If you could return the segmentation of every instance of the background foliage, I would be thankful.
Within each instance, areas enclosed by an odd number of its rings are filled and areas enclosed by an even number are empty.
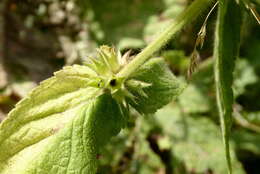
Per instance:
[[[0,5],[0,120],[4,118],[14,105],[42,80],[51,76],[53,72],[65,65],[80,63],[95,53],[95,48],[101,44],[113,45],[123,51],[132,50],[132,54],[139,52],[144,46],[153,39],[155,33],[163,29],[165,25],[188,5],[191,1],[175,0],[134,0],[130,2],[126,0],[97,0],[93,1],[53,0],[41,0],[37,1],[27,0],[1,0]],[[127,128],[106,147],[100,155],[100,164],[99,173],[106,174],[116,173],[131,174],[164,174],[176,173],[199,174],[220,174],[225,173],[226,168],[215,99],[212,51],[216,12],[214,11],[208,22],[206,40],[204,46],[200,51],[201,62],[189,85],[178,99],[159,111],[154,115],[141,116],[133,113]],[[249,14],[245,13],[242,18],[243,24],[242,40],[240,53],[241,57],[236,62],[234,77],[234,120],[231,137],[231,150],[235,173],[242,174],[260,174],[259,162],[260,163],[260,64],[260,30],[256,22]],[[206,14],[204,14],[195,22],[185,27],[183,31],[160,52],[155,55],[165,58],[172,70],[181,80],[185,80],[185,76],[189,65],[189,58],[194,46],[197,32],[202,24]],[[260,1],[256,0],[255,4],[258,11],[260,10]]]

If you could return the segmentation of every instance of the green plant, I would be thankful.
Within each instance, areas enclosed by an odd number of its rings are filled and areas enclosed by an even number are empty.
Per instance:
[[[130,62],[128,53],[122,56],[113,49],[106,46],[99,47],[97,59],[92,59],[83,66],[77,65],[66,67],[51,78],[43,82],[18,104],[14,110],[10,112],[8,118],[0,125],[0,174],[11,173],[53,173],[95,173],[98,161],[99,151],[108,141],[113,136],[126,126],[131,107],[143,114],[153,113],[158,109],[170,102],[173,98],[179,95],[184,86],[181,82],[177,80],[169,70],[162,59],[158,58],[150,59],[152,55],[168,42],[183,26],[193,20],[213,2],[209,0],[196,0],[164,31]],[[215,43],[214,57],[216,58],[216,83],[218,100],[227,159],[230,173],[231,169],[228,140],[231,123],[232,103],[233,99],[231,86],[234,60],[238,51],[239,40],[240,22],[233,19],[240,19],[237,15],[240,9],[234,1],[220,0],[219,12]]]

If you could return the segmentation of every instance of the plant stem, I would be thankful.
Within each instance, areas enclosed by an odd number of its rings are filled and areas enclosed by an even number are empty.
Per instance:
[[[153,54],[164,46],[173,36],[175,34],[179,31],[187,24],[194,20],[195,18],[199,16],[199,14],[207,8],[214,0],[195,0],[191,5],[178,16],[177,17],[164,31],[160,33],[156,39],[151,42],[147,47],[136,56],[134,60],[133,60],[128,64],[119,72],[117,76],[127,78],[134,72],[151,57],[152,53]]]

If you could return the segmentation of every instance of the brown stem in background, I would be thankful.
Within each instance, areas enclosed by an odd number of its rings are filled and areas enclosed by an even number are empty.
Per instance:
[[[7,75],[4,64],[4,59],[8,58],[7,57],[7,51],[6,47],[7,43],[6,36],[6,24],[7,2],[9,1],[5,0],[2,0],[1,4],[0,2],[0,89],[6,86],[7,84]]]
[[[149,143],[150,147],[154,153],[158,155],[163,163],[165,167],[165,174],[173,174],[173,170],[172,161],[171,153],[170,149],[165,149],[161,150],[159,147],[158,142],[158,140],[160,136],[158,133],[150,133],[147,138],[147,140]]]

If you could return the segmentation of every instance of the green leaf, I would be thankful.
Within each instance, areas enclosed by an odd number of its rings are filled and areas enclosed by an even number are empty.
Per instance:
[[[255,111],[257,112],[250,112],[245,114],[246,119],[250,122],[256,125],[260,126],[260,111]]]
[[[151,16],[158,12],[158,9],[164,9],[164,2],[161,0],[152,0],[134,1],[130,3],[128,0],[119,0],[121,1],[113,0],[109,1],[109,3],[105,0],[98,0],[94,1],[88,1],[89,13],[88,19],[91,21],[89,25],[91,33],[98,42],[103,43],[111,43],[115,44],[118,48],[122,49],[129,48],[139,48],[145,45],[143,38],[144,29],[147,23],[147,19]],[[131,30],[128,30],[130,26]]]
[[[15,154],[5,159],[1,162],[0,171],[1,174],[17,173],[22,174],[45,174],[48,170],[48,173],[53,174],[73,173],[74,174],[94,174],[97,167],[97,158],[100,149],[111,137],[119,132],[123,125],[123,116],[117,103],[110,94],[103,94],[92,101],[88,106],[84,106],[76,113],[75,117],[60,130],[56,130],[56,133],[31,145],[25,147]],[[4,150],[7,152],[11,152],[8,148],[0,150]],[[51,122],[47,123],[42,122],[43,126],[47,124],[52,124]],[[7,141],[11,141],[11,139],[7,139]]]
[[[114,135],[116,135],[125,124],[128,115],[123,101],[116,97],[116,92],[121,90],[127,94],[131,94],[126,87],[127,81],[132,85],[135,103],[131,103],[140,113],[149,113],[154,112],[159,108],[171,101],[172,98],[180,93],[182,87],[167,67],[162,59],[152,59],[146,63],[131,77],[123,84],[113,91],[113,86],[109,86],[111,79],[110,74],[98,72],[90,66],[83,66],[77,65],[65,67],[64,69],[55,73],[53,77],[44,81],[36,88],[11,111],[6,119],[0,126],[0,174],[10,174],[14,173],[25,174],[30,174],[53,173],[73,173],[77,174],[90,173],[95,173],[97,166],[97,158],[100,148]],[[99,84],[101,79],[110,82],[102,87]],[[105,63],[111,59],[101,59]],[[104,53],[103,56],[112,57]],[[121,83],[118,79],[117,83]]]
[[[232,89],[233,77],[233,73],[235,58],[237,57],[239,48],[240,28],[241,23],[240,10],[238,4],[234,1],[224,0],[220,0],[219,7],[217,25],[215,41],[214,56],[216,60],[215,71],[215,78],[217,95],[217,99],[221,124],[222,131],[224,144],[225,145],[227,164],[228,162],[229,173],[232,173],[232,169],[231,164],[229,148],[229,138],[230,130],[232,122],[232,115],[233,93]]]
[[[240,129],[242,130],[236,130],[233,135],[232,137],[236,143],[236,149],[239,151],[243,151],[241,150],[248,151],[259,156],[260,154],[260,145],[259,147],[260,142],[260,138],[259,134],[252,132],[250,132],[244,129]],[[252,157],[251,155],[250,157]]]
[[[226,173],[226,166],[224,158],[225,152],[221,145],[221,135],[216,124],[215,125],[213,121],[198,114],[194,115],[193,117],[183,112],[183,108],[178,107],[178,105],[173,105],[171,104],[156,112],[154,119],[157,119],[154,122],[160,125],[162,129],[163,135],[170,138],[171,147],[172,151],[172,155],[177,161],[173,165],[179,168],[180,166],[179,162],[184,162],[188,174],[192,171],[196,173],[205,173],[210,169],[214,173],[219,174]],[[236,157],[234,148],[233,143],[230,150],[231,152],[231,156],[234,167],[234,173],[239,174],[245,174],[245,173],[241,164]],[[142,123],[147,124],[151,125],[151,123]]]
[[[189,66],[189,62],[190,62],[189,58],[185,56],[184,51],[180,50],[172,50],[168,51],[163,51],[162,53],[162,57],[168,62],[172,70],[173,68],[175,72],[176,71],[182,73],[180,74],[185,74],[187,69]]]
[[[207,95],[207,93],[201,91],[196,85],[190,84],[183,92],[179,97],[179,101],[182,106],[185,107],[185,112],[188,113],[205,113],[210,111],[210,104],[212,103]]]
[[[148,97],[145,97],[129,87],[131,92],[135,95],[135,102],[129,101],[132,106],[139,112],[144,114],[153,113],[163,106],[167,104],[181,93],[184,87],[184,84],[174,76],[167,66],[162,58],[153,58],[148,61],[137,71],[129,78],[145,82],[152,85],[143,89]]]
[[[234,96],[236,97],[240,95],[243,95],[246,91],[246,87],[253,84],[257,83],[258,79],[258,77],[255,71],[254,72],[254,67],[249,63],[247,59],[239,59],[236,63],[236,65],[234,73],[234,78],[235,76],[234,83]]]
[[[121,122],[123,118],[118,105],[111,96],[105,95],[95,98],[102,93],[98,88],[94,88],[88,85],[89,78],[93,72],[85,66],[73,65],[55,73],[55,76],[41,83],[40,86],[33,90],[27,97],[17,104],[16,108],[10,112],[6,120],[3,121],[0,126],[0,174],[27,173],[33,174],[36,173],[63,173],[67,167],[69,174],[72,170],[76,173],[82,173],[77,169],[92,171],[96,168],[96,154],[98,150],[111,136],[116,134],[122,126]],[[75,161],[81,161],[81,163]]]

